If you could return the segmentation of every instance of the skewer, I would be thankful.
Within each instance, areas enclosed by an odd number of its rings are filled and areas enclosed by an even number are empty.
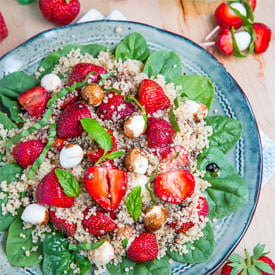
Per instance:
[[[215,45],[216,44],[215,41],[211,41],[209,42],[202,42],[198,44],[202,47],[211,47]]]
[[[212,37],[220,30],[220,26],[218,24],[211,32],[207,34],[204,40],[205,41],[207,41]]]

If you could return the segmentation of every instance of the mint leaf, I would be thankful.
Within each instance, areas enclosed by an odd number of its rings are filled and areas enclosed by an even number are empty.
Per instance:
[[[125,203],[130,214],[133,218],[136,222],[137,221],[141,213],[142,205],[141,186],[138,186],[134,188],[129,195]]]
[[[108,154],[105,155],[104,158],[105,159],[113,160],[120,157],[125,153],[121,151],[115,151],[113,152],[112,152]]]
[[[85,243],[73,244],[69,244],[69,245],[68,249],[71,250],[93,250],[98,248],[103,245],[106,240],[106,238],[103,239],[95,243]]]
[[[63,189],[63,191],[67,196],[72,197],[78,197],[80,193],[80,188],[79,184],[72,174],[69,172],[65,170],[58,168],[56,170],[55,168],[55,173],[61,186]]]
[[[178,124],[176,120],[175,114],[174,113],[172,108],[169,112],[169,119],[174,131],[175,136],[179,131],[180,133],[180,129]]]

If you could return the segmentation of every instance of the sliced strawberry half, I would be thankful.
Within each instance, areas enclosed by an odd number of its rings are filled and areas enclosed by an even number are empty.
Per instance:
[[[219,33],[216,39],[216,46],[222,54],[229,56],[233,55],[234,51],[233,45],[232,34],[229,28],[222,28]]]
[[[141,105],[145,107],[147,113],[153,113],[159,110],[163,110],[169,108],[170,104],[170,100],[169,99],[165,94],[162,88],[159,84],[154,81],[149,79],[144,79],[140,84],[139,90],[138,99]]]
[[[195,180],[192,174],[188,171],[179,169],[180,170],[170,171],[158,174],[155,180],[155,190],[159,197],[165,201],[172,203],[178,204],[182,202],[193,193],[195,186]]]
[[[254,51],[258,54],[266,51],[269,45],[271,39],[272,33],[270,28],[266,25],[262,23],[254,23],[253,26],[256,36],[255,43],[255,47]]]
[[[54,212],[49,210],[50,220],[52,224],[55,228],[68,236],[72,236],[75,234],[76,228],[76,224],[72,222],[68,222],[67,220],[61,218],[57,218]]]
[[[40,115],[41,114],[42,114],[45,109],[48,99],[48,93],[43,87],[39,86],[30,89],[21,93],[19,97],[18,96],[18,101],[23,107],[30,115],[35,117]]]
[[[88,168],[85,174],[84,180],[87,190],[95,201],[103,208],[108,211],[112,211],[116,209],[119,205],[122,199],[125,194],[127,187],[127,174],[125,171],[116,169],[110,169],[103,167],[94,166]]]
[[[91,234],[97,236],[101,236],[107,234],[111,232],[117,228],[117,224],[112,220],[110,216],[103,212],[98,210],[95,213],[91,214],[89,208],[87,208],[84,212],[84,218],[82,221],[83,228],[89,232]]]

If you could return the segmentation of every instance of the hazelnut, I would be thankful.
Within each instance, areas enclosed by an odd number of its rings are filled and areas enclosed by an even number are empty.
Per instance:
[[[81,91],[81,95],[84,100],[87,101],[88,104],[94,106],[92,107],[96,107],[99,106],[102,102],[104,98],[104,92],[102,88],[97,84],[95,83],[93,83],[83,87]]]
[[[142,115],[133,115],[128,118],[127,119],[124,124],[124,133],[127,137],[131,138],[135,138],[140,136],[145,133],[145,121]]]
[[[164,208],[160,206],[156,205],[151,207],[150,207],[145,210],[145,215],[143,221],[144,225],[149,231],[154,232],[160,229],[167,219],[168,211]]]
[[[191,100],[187,100],[184,104],[183,107],[184,113],[190,115],[190,118],[197,122],[205,118],[208,112],[208,107],[203,104],[202,103]]]
[[[135,148],[128,152],[128,153],[126,156],[125,161],[126,169],[127,167],[128,171],[133,172],[140,174],[145,174],[146,171],[148,167],[148,159],[146,155],[142,150],[138,148]]]
[[[59,158],[61,166],[66,169],[68,168],[72,168],[79,164],[82,160],[84,155],[84,153],[82,149],[79,145],[73,144],[69,144],[62,148],[62,150],[60,151],[60,155]]]
[[[49,217],[48,209],[43,206],[35,203],[33,204],[31,204],[26,207],[23,212],[21,218],[24,222],[26,222],[37,225],[45,225],[48,223]]]

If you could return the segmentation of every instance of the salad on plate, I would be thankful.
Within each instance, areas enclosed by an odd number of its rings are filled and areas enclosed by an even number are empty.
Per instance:
[[[171,274],[171,259],[181,263],[195,264],[207,261],[213,252],[216,243],[211,221],[231,215],[248,202],[248,188],[246,183],[227,159],[225,154],[232,149],[241,137],[242,127],[239,121],[228,117],[209,114],[214,97],[214,87],[210,78],[199,75],[185,75],[180,57],[175,52],[162,50],[151,53],[144,37],[138,33],[130,33],[112,50],[100,44],[80,45],[69,45],[57,50],[42,60],[34,76],[19,72],[10,73],[0,81],[0,130],[1,134],[0,147],[0,230],[7,231],[6,254],[11,265],[27,268],[41,263],[43,274],[85,274],[91,270],[97,273],[107,271],[112,274]]]

